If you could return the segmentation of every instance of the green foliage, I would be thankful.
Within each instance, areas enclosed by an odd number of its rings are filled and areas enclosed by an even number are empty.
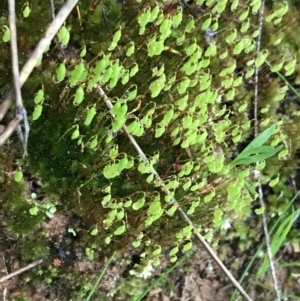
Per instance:
[[[273,125],[267,129],[260,134],[238,155],[238,157],[233,160],[230,165],[233,167],[234,166],[244,164],[249,164],[264,160],[275,155],[283,146],[282,145],[275,148],[271,146],[263,146],[264,143],[270,138],[273,133],[275,129],[275,125]]]
[[[23,256],[25,260],[31,261],[39,259],[45,256],[49,251],[49,246],[47,241],[46,241],[44,236],[39,234],[37,239],[37,234],[34,238],[30,236],[25,238],[22,238],[20,242],[21,247]]]
[[[256,67],[261,69],[270,64],[272,72],[281,72],[285,77],[294,74],[298,68],[296,50],[284,45],[275,46],[269,41],[280,35],[277,24],[287,12],[286,4],[276,4],[266,14],[266,34],[259,56],[255,53],[257,14],[259,1],[251,1],[246,7],[239,7],[239,1],[200,1],[206,3],[205,14],[197,16],[184,8],[152,1],[142,6],[131,0],[120,6],[110,2],[106,14],[111,34],[100,17],[104,1],[91,12],[88,4],[83,2],[80,8],[83,22],[82,27],[73,15],[58,32],[59,43],[66,47],[64,56],[56,52],[58,48],[53,45],[23,89],[24,99],[28,99],[28,111],[32,116],[31,134],[29,142],[29,156],[24,162],[32,172],[41,178],[47,193],[60,195],[59,202],[45,201],[40,204],[37,200],[26,201],[24,191],[9,204],[5,204],[6,210],[15,216],[8,225],[13,232],[27,235],[47,216],[55,214],[55,209],[70,212],[82,219],[82,227],[89,233],[83,245],[89,258],[95,260],[95,246],[106,246],[108,255],[127,244],[142,249],[146,255],[135,272],[139,274],[150,263],[156,263],[161,250],[167,249],[171,261],[175,261],[178,253],[191,249],[193,231],[178,219],[177,208],[171,201],[175,198],[198,228],[209,228],[212,236],[221,228],[226,218],[241,224],[250,213],[251,202],[255,199],[255,183],[249,180],[250,165],[259,160],[263,179],[268,179],[271,188],[279,191],[282,177],[279,171],[269,168],[268,161],[279,152],[278,157],[283,160],[289,155],[287,134],[281,133],[277,110],[286,94],[286,87],[281,87],[273,77],[270,89],[262,89],[259,101],[261,122],[259,130],[261,134],[250,143],[251,121],[248,112],[253,108],[251,85],[246,83],[253,77]],[[40,36],[41,28],[32,28],[31,21],[42,13],[37,7],[21,20],[19,35],[28,39],[26,46],[30,49],[35,43],[33,36]],[[147,156],[147,160],[138,155],[124,133],[125,129],[134,137]],[[107,108],[107,99],[98,95],[100,87],[114,107]],[[151,174],[152,168],[158,170],[161,180]],[[249,145],[239,154],[239,143]],[[168,195],[161,191],[160,186],[169,189]],[[7,45],[3,43],[3,58],[7,60],[4,50]],[[26,220],[29,225],[21,229]],[[286,54],[286,49],[290,49],[291,55]],[[219,29],[217,36],[211,33]],[[2,27],[7,22],[1,19]]]
[[[49,201],[46,197],[42,203],[41,203],[35,200],[36,199],[36,195],[34,194],[31,195],[31,200],[28,200],[26,201],[32,204],[32,206],[29,210],[30,215],[36,216],[40,212],[44,212],[45,216],[49,217],[47,218],[51,218],[53,217],[56,210],[57,201]]]
[[[23,235],[27,235],[32,233],[36,228],[43,220],[43,215],[38,213],[34,215],[30,214],[31,205],[27,204],[22,205],[24,206],[18,208],[18,210],[15,209],[15,215],[12,216],[7,225],[8,229],[13,233]]]
[[[18,182],[14,179],[5,178],[5,188],[2,192],[2,198],[6,200],[6,201],[3,207],[9,216],[7,224],[7,229],[15,235],[27,235],[33,233],[37,226],[41,223],[43,219],[42,215],[38,214],[34,216],[30,215],[29,210],[31,209],[31,205],[27,202],[25,194],[25,185],[24,181],[21,181],[23,175],[21,172],[21,177],[17,177]]]
[[[20,182],[23,178],[23,174],[22,171],[17,171],[15,174],[14,178],[16,182]]]
[[[115,295],[116,297],[121,296],[126,296],[127,300],[134,301],[136,300],[137,296],[141,295],[143,292],[147,287],[147,285],[143,279],[137,279],[133,282],[132,280],[127,280],[124,278],[122,278],[118,287],[118,291],[111,291],[110,293],[111,295]]]
[[[58,33],[58,37],[63,46],[67,46],[68,43],[70,39],[70,34],[68,29],[64,26],[62,26],[59,31]]]
[[[57,69],[56,71],[56,75],[58,82],[60,82],[64,80],[66,75],[66,68],[64,63],[61,63]]]
[[[272,240],[273,246],[273,248],[274,248],[274,245],[277,250],[283,242],[286,234],[290,229],[284,230],[284,225],[282,228],[281,225],[284,224],[285,226],[288,224],[292,221],[291,218],[294,218],[294,211],[290,214],[290,210],[292,207],[294,202],[297,198],[300,192],[298,192],[289,202],[287,205],[285,201],[284,207],[281,213],[278,217],[275,222],[272,226],[269,231],[269,235],[272,237],[276,229],[277,229],[277,238],[281,239],[278,243],[274,240]],[[251,260],[245,269],[241,278],[239,281],[242,285],[246,277],[246,275],[254,263],[257,258],[261,254],[262,250],[266,243],[264,239],[260,244],[254,255],[252,256]],[[231,296],[230,300],[234,300],[235,297],[237,292],[235,290],[234,292]],[[265,268],[265,261],[267,261],[267,258],[264,258],[264,265],[261,266],[260,271]],[[256,273],[250,277],[252,281],[254,278],[258,278]],[[246,233],[246,239],[249,240],[249,238]],[[273,250],[272,252],[273,254],[274,249]]]
[[[5,26],[5,30],[2,38],[4,40],[2,41],[6,43],[10,41],[10,31],[9,27]]]
[[[286,238],[292,227],[295,220],[295,217],[299,215],[300,210],[298,210],[293,212],[288,216],[284,219],[282,220],[280,225],[274,234],[270,245],[271,251],[273,256],[275,256],[279,249],[283,244],[286,239]],[[267,256],[265,256],[262,264],[257,272],[256,277],[258,278],[262,276],[267,271],[269,264],[269,260]]]
[[[135,299],[135,301],[139,301],[143,299],[151,290],[159,284],[177,267],[187,258],[187,254],[183,256],[178,260],[178,261],[165,271],[162,273],[160,277],[159,277],[148,286],[142,294]]]
[[[25,8],[23,10],[23,14],[24,18],[27,18],[30,14],[31,11],[28,2],[25,6]]]

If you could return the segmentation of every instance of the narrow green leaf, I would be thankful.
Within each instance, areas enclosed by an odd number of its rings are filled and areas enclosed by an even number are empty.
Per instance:
[[[247,158],[239,159],[237,158],[229,165],[234,166],[246,164],[251,164],[260,161],[264,160],[271,157],[277,153],[283,146],[284,145],[280,145],[269,152],[251,156]]]
[[[113,259],[115,255],[115,251],[107,262],[105,266],[102,270],[102,271],[97,280],[88,296],[85,301],[89,301],[93,295],[98,286],[106,271],[109,265]],[[111,241],[105,241],[107,244]]]
[[[299,210],[297,210],[284,219],[277,230],[274,235],[270,246],[271,248],[272,255],[275,256],[279,249],[283,244],[289,232],[292,227],[295,218],[299,212]],[[266,254],[264,261],[256,275],[257,278],[261,277],[267,270],[269,266],[269,260]]]
[[[269,128],[265,130],[261,133],[242,151],[240,155],[241,155],[245,152],[252,149],[255,149],[261,146],[270,138],[274,131],[276,126],[274,123],[273,125],[269,127]]]

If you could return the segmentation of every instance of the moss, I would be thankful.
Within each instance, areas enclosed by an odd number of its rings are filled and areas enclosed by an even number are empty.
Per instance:
[[[19,235],[26,235],[31,234],[42,221],[43,221],[44,217],[42,213],[39,214],[35,216],[30,215],[29,211],[32,206],[28,204],[18,208],[18,211],[14,211],[14,216],[13,214],[7,224],[8,229],[13,233]]]
[[[154,251],[150,248],[157,245],[167,248],[183,241],[175,235],[187,226],[177,213],[170,217],[165,211],[171,207],[157,183],[148,178],[149,172],[141,172],[140,157],[122,130],[113,130],[114,121],[103,99],[97,94],[97,88],[86,89],[94,75],[94,68],[104,55],[110,53],[110,65],[117,64],[122,69],[118,84],[111,90],[110,81],[99,83],[113,104],[127,104],[125,116],[127,127],[134,120],[138,121],[143,129],[143,134],[133,134],[149,160],[159,153],[152,166],[158,171],[162,181],[187,213],[198,199],[199,203],[189,216],[196,225],[216,233],[219,227],[213,226],[214,215],[217,208],[224,212],[224,216],[236,221],[236,228],[228,237],[240,236],[242,246],[254,233],[246,227],[245,218],[251,214],[250,205],[252,197],[244,187],[239,197],[233,201],[229,196],[229,189],[237,184],[244,166],[227,171],[226,166],[251,139],[251,128],[245,125],[252,120],[253,94],[253,76],[246,82],[245,74],[254,63],[255,51],[235,53],[235,47],[241,37],[251,37],[256,25],[256,16],[249,15],[250,29],[244,33],[240,32],[241,22],[233,18],[229,5],[220,16],[214,15],[214,22],[218,22],[219,31],[214,41],[207,41],[201,27],[205,18],[209,16],[212,8],[194,5],[183,12],[183,21],[179,26],[172,28],[159,55],[150,55],[151,39],[155,37],[157,42],[161,41],[164,30],[160,23],[147,22],[144,35],[139,33],[142,14],[148,9],[153,9],[157,2],[151,2],[144,8],[133,1],[127,1],[123,6],[107,1],[103,1],[91,8],[91,1],[82,1],[80,8],[82,25],[75,9],[66,22],[71,34],[70,42],[63,55],[54,41],[42,62],[25,84],[22,92],[31,123],[31,131],[29,141],[29,157],[21,161],[32,173],[41,179],[45,193],[59,195],[58,209],[60,213],[74,216],[80,220],[76,226],[81,230],[78,245],[83,248],[100,249],[104,252],[95,257],[95,261],[133,242],[142,233],[140,250]],[[3,168],[1,200],[9,218],[8,227],[11,232],[23,236],[20,242],[25,260],[33,260],[49,251],[42,235],[31,235],[46,216],[41,210],[36,217],[29,214],[31,204],[26,201],[26,189],[23,184],[7,179]],[[270,118],[276,123],[280,119],[279,114],[284,114],[284,124],[291,124],[288,129],[284,128],[279,143],[291,141],[298,146],[298,116],[290,117],[290,103],[274,101],[282,84],[276,75],[269,76],[270,69],[262,67],[260,82],[259,109],[268,108],[266,113],[259,112],[260,121]],[[292,53],[297,51],[297,38],[291,34],[297,26],[297,21],[288,28],[286,20],[294,18],[294,13],[289,12],[283,20],[283,27],[278,27],[271,22],[265,24],[262,45],[269,50],[268,60],[272,63],[278,63],[288,47]],[[24,20],[21,13],[18,22],[20,45],[25,50],[20,62],[25,60],[51,18],[47,7],[33,5],[30,17]],[[285,185],[289,174],[288,170],[296,161],[292,159],[279,161],[270,160],[263,173],[265,182],[277,173],[281,173],[282,183],[273,189],[267,188],[270,211],[280,212],[284,204],[277,196],[282,191],[287,198],[292,197],[291,189]],[[76,270],[69,266],[60,276],[51,267],[44,267],[47,282],[54,284],[63,280],[69,284],[75,298],[82,299],[89,288],[83,286],[90,283],[87,276],[77,280]],[[1,44],[1,91],[7,90],[10,84],[7,79],[10,62],[9,44]],[[133,166],[122,171],[117,177],[108,178],[103,170],[126,156],[133,160]],[[42,87],[45,91],[42,116],[34,122],[31,116],[34,109],[33,95]],[[135,290],[122,278],[119,289],[120,296],[126,295],[129,299],[139,293],[144,284],[140,279]],[[70,83],[70,78],[76,66],[82,61],[88,75],[73,87]],[[65,60],[67,71],[66,80],[56,83],[56,67]],[[181,10],[171,4],[160,8],[166,21]],[[201,54],[188,66],[184,65],[191,59],[188,48],[192,43],[196,43]],[[80,85],[85,93],[83,102],[77,106],[73,105],[74,95]],[[114,50],[108,50],[119,25],[121,29],[121,38]],[[139,66],[138,74],[130,77],[127,83],[120,83],[126,71],[130,73],[133,66]],[[136,202],[145,194],[145,205],[136,211],[132,204],[124,206],[126,202]],[[157,97],[153,97],[155,86],[161,84],[157,80],[163,73],[166,83],[160,90]],[[87,111],[94,107],[97,113],[90,125],[86,126]],[[238,29],[238,40],[229,43],[225,40],[233,29]],[[218,170],[212,166],[220,154],[224,157],[224,166]],[[277,48],[270,44],[276,37],[288,37]],[[155,215],[156,211],[161,211],[162,215],[147,227],[151,214]],[[136,51],[130,56],[125,54],[130,43],[134,43]],[[120,225],[125,225],[125,232],[121,235],[114,234]],[[128,96],[133,87],[137,87],[137,95],[129,100]],[[217,54],[207,54],[207,50],[215,43]],[[87,46],[87,56],[79,57],[80,48]],[[92,149],[89,142],[97,135],[98,145]],[[79,139],[72,139],[72,133],[76,128],[80,131]],[[195,20],[195,30],[185,28],[191,20]],[[105,222],[112,213],[116,218],[106,227]],[[243,78],[241,83],[229,84],[225,82],[239,78]],[[141,122],[148,116],[152,124],[147,126]],[[190,171],[183,172],[187,162],[193,165]],[[89,234],[94,227],[100,230],[95,236]],[[224,50],[229,52],[224,60],[219,57]],[[186,38],[180,43],[176,39],[184,33]],[[155,199],[158,207],[149,214]],[[107,194],[111,195],[107,204],[102,203]],[[6,18],[1,17],[0,26],[7,23]],[[111,242],[108,246],[104,240],[111,235]],[[186,95],[186,106],[179,103]],[[229,96],[230,88],[235,94],[232,100]],[[186,79],[189,83],[185,89],[181,88]],[[232,68],[228,74],[222,75],[226,68]],[[105,191],[106,185],[111,185],[110,192]],[[184,186],[189,180],[193,181],[189,187]],[[209,200],[209,193],[214,193],[215,197]],[[203,134],[208,135],[202,140],[198,137]],[[295,102],[292,107],[297,111],[298,106]],[[161,136],[156,130],[162,126]],[[19,1],[18,6],[19,11],[23,4]],[[188,116],[192,121],[186,126]],[[197,63],[197,70],[190,72]],[[273,8],[267,6],[267,14]],[[33,26],[38,18],[42,21]],[[112,32],[107,28],[105,17]],[[107,141],[112,132],[114,137]]]
[[[131,301],[136,300],[137,296],[140,296],[143,292],[147,286],[147,282],[150,280],[140,279],[130,279],[126,279],[122,278],[118,287],[118,292],[114,295],[114,299],[117,300],[123,300],[124,296],[126,299]]]
[[[49,252],[49,244],[47,240],[44,239],[46,238],[42,236],[37,233],[36,232],[34,236],[29,236],[25,238],[21,238],[19,243],[20,243],[21,248],[24,260],[31,261],[39,259],[45,257]]]
[[[7,224],[8,229],[14,234],[19,235],[24,235],[32,233],[36,227],[40,224],[43,219],[43,215],[39,214],[35,216],[30,215],[29,210],[32,207],[26,200],[25,182],[21,182],[17,183],[12,179],[6,179],[3,190],[1,196],[4,208],[6,213],[9,217]]]
[[[112,194],[115,201],[120,203],[129,197],[134,196],[140,191],[146,191],[149,195],[145,209],[136,213],[128,207],[126,211],[128,225],[133,226],[137,217],[142,225],[147,217],[146,211],[157,190],[145,182],[147,175],[141,175],[137,170],[138,158],[125,135],[117,135],[113,142],[106,144],[104,140],[112,120],[105,114],[98,115],[90,127],[83,127],[87,108],[94,104],[99,112],[105,112],[106,108],[93,93],[87,94],[83,106],[76,107],[72,105],[72,96],[76,90],[67,86],[67,81],[58,85],[47,81],[51,76],[39,73],[39,83],[30,80],[24,92],[30,94],[37,85],[48,83],[46,90],[47,97],[41,118],[33,123],[29,144],[29,156],[27,163],[30,169],[42,178],[46,191],[59,194],[66,207],[82,217],[87,227],[100,226],[111,210],[102,207],[101,200],[105,195],[100,189],[109,183],[103,176],[103,167],[114,161],[107,156],[114,142],[118,147],[118,153],[135,157],[135,167],[121,174],[119,178],[112,179]],[[121,24],[125,33],[116,49],[112,54],[112,59],[121,61],[124,68],[131,68],[135,62],[139,67],[139,76],[132,78],[125,86],[117,85],[115,89],[106,93],[110,98],[121,97],[132,84],[137,84],[142,109],[134,116],[129,117],[141,118],[147,110],[147,102],[151,100],[149,93],[149,87],[155,80],[153,69],[163,65],[168,75],[177,74],[171,96],[168,91],[162,91],[159,99],[154,99],[157,109],[151,121],[160,124],[171,105],[176,106],[174,97],[179,98],[178,90],[179,84],[186,75],[178,69],[187,61],[188,57],[182,57],[181,53],[185,53],[186,43],[179,45],[174,44],[177,37],[184,31],[189,19],[185,17],[181,25],[172,31],[172,35],[166,42],[166,50],[159,56],[147,58],[147,36],[139,36],[137,19],[133,18],[139,11],[126,11],[127,7],[111,6],[106,15],[114,29],[118,14],[123,17]],[[137,141],[149,156],[157,152],[161,154],[159,164],[155,165],[165,181],[169,181],[170,169],[176,157],[183,163],[193,158],[179,146],[173,146],[173,140],[168,137],[174,128],[181,127],[183,117],[190,113],[187,108],[166,128],[165,135],[156,140],[154,136],[154,126],[141,138],[137,137]],[[107,49],[110,42],[107,43],[108,32],[97,30],[97,26],[101,27],[103,21],[97,17],[101,11],[100,4],[90,13],[82,6],[82,17],[84,21],[85,34],[82,35],[81,28],[74,14],[67,20],[73,35],[73,47],[87,46],[89,50],[97,39],[103,49]],[[241,125],[249,119],[246,114],[238,112],[241,102],[250,102],[251,95],[241,87],[240,96],[230,107],[234,112],[231,121]],[[202,219],[203,223],[208,223],[214,211],[210,209],[224,201],[227,195],[221,191],[223,197],[203,205],[197,209],[194,216]],[[70,139],[73,127],[78,125],[86,145],[83,149]],[[204,150],[203,145],[191,146],[190,150],[193,154],[203,158],[209,155],[210,141]],[[205,197],[198,190],[193,193],[178,189],[175,195],[178,199]],[[207,107],[207,113],[218,125],[218,111],[222,108],[222,104],[216,103]],[[210,66],[213,77],[217,79],[218,68],[225,68],[227,64],[214,57]],[[131,59],[124,55],[125,47],[131,39],[139,48]],[[208,184],[218,176],[209,174],[207,166],[203,166],[199,176],[197,171],[188,176],[198,176],[207,179]],[[102,138],[99,147],[94,151],[88,149],[88,140],[96,134]],[[209,46],[193,32],[185,34],[188,41],[195,39],[205,51]],[[97,58],[92,56],[102,55],[94,50],[83,60],[90,74],[92,67],[88,62]],[[74,58],[67,64],[69,75],[80,60]],[[183,226],[177,219],[173,220],[165,217],[176,230]],[[188,92],[195,97],[199,94],[198,87],[191,87]],[[153,227],[153,236],[158,237],[156,228],[165,222],[157,221]],[[147,35],[150,36],[157,31],[157,27],[149,25]],[[108,233],[88,240],[100,243]],[[66,95],[61,98],[57,92],[57,87],[65,89]],[[48,72],[55,74],[55,64],[50,61]],[[234,146],[230,138],[230,129],[225,144],[230,147]],[[244,68],[245,55],[240,56],[239,68]],[[133,110],[138,103],[135,99],[129,106],[128,111]],[[218,81],[212,82],[211,88],[215,88],[222,82]],[[214,125],[208,131],[210,136],[214,137]],[[189,201],[183,201],[184,210],[189,208]],[[221,48],[225,46],[221,38],[217,47]],[[114,232],[118,223],[113,224],[110,231]],[[221,25],[226,26],[228,21],[222,20]],[[181,129],[182,140],[186,131]],[[168,234],[170,242],[175,238]],[[272,96],[266,95],[267,100]],[[174,51],[167,50],[174,47]],[[222,189],[227,190],[225,185]]]
[[[15,301],[29,301],[29,299],[27,297],[23,296],[19,296],[17,297],[12,297],[11,301],[12,300]]]

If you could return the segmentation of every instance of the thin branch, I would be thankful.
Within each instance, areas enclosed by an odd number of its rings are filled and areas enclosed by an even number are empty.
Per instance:
[[[195,233],[200,242],[216,262],[222,270],[227,276],[236,288],[247,301],[253,301],[250,297],[244,290],[238,282],[224,265],[218,257],[213,250],[205,240],[201,234]],[[123,126],[122,128],[131,142],[134,146],[138,153],[145,162],[149,162],[146,156],[132,135],[127,132],[127,127]],[[192,226],[193,230],[195,228],[192,222],[180,206],[176,199],[172,198],[170,202],[171,204],[175,204],[176,207],[182,217],[188,224]],[[156,170],[152,167],[150,171],[155,177],[155,178],[161,182],[161,190],[169,196],[170,192],[165,186],[159,175]],[[109,99],[101,87],[98,91],[100,96],[104,98],[105,101],[108,108],[111,109],[113,106]]]
[[[31,269],[36,266],[43,262],[43,259],[39,259],[41,260],[38,260],[22,268],[21,268],[18,270],[7,275],[0,278],[0,283],[8,280],[30,269]]]
[[[50,0],[51,10],[52,21],[54,20],[56,15],[55,14],[55,9],[54,0]],[[64,58],[65,58],[65,53],[63,47],[61,43],[59,43],[60,50]],[[58,37],[57,40],[59,40]]]
[[[0,135],[0,145],[3,145],[4,143],[16,129],[18,126],[18,132],[23,145],[25,156],[27,153],[27,145],[29,130],[30,130],[29,123],[27,119],[27,114],[22,102],[21,92],[21,88],[28,78],[45,50],[76,4],[79,0],[69,0],[62,8],[47,30],[44,36],[40,41],[31,56],[22,69],[22,70],[19,76],[16,35],[16,34],[14,0],[9,1],[9,9],[11,37],[12,61],[15,87],[8,93],[0,105],[0,121],[4,118],[14,99],[16,96],[16,116],[14,120],[10,122],[2,135]],[[22,120],[24,121],[24,134],[19,125]]]
[[[14,89],[16,97],[16,122],[19,123],[23,120],[25,129],[23,134],[20,124],[18,124],[18,131],[20,139],[22,142],[25,156],[27,153],[27,145],[29,132],[30,128],[28,122],[26,110],[24,108],[22,98],[20,81],[19,72],[19,66],[17,40],[17,34],[15,12],[15,1],[13,0],[8,1],[9,7],[9,23],[11,34],[11,38],[10,43],[11,47],[12,67],[14,82]],[[15,129],[13,126],[9,131],[6,131],[6,134]]]
[[[281,300],[281,292],[279,288],[278,283],[276,272],[273,260],[273,257],[270,245],[271,242],[267,224],[267,219],[264,211],[262,214],[262,220],[265,239],[266,241],[267,251],[271,273],[273,279],[274,289],[276,293],[277,299],[279,301]],[[255,78],[254,101],[254,121],[255,123],[254,128],[254,133],[256,138],[258,135],[258,89],[259,69],[257,66],[255,69]],[[259,16],[259,34],[257,38],[256,47],[256,55],[258,58],[261,47],[262,29],[265,4],[265,0],[263,0],[260,7]],[[259,181],[258,189],[260,206],[263,208],[265,207],[264,200],[262,185],[261,177],[259,175],[258,183]]]
[[[111,29],[107,20],[104,7],[102,9],[102,14],[104,21],[105,25],[111,36],[113,35]]]
[[[56,17],[45,32],[44,37],[40,41],[33,52],[29,59],[24,66],[21,71],[20,76],[20,86],[22,87],[26,81],[36,65],[38,61],[42,56],[43,53],[50,43],[53,38],[56,34],[65,21],[76,4],[77,4],[78,0],[68,0],[58,13]],[[13,88],[6,96],[0,105],[0,121],[1,121],[10,107],[15,96]]]
[[[8,1],[9,7],[9,23],[11,34],[11,38],[10,42],[11,46],[12,66],[14,81],[15,92],[16,98],[16,105],[19,107],[23,107],[23,104],[21,92],[21,88],[19,74],[18,52],[17,43],[16,21],[15,16],[15,2],[14,0],[10,0]]]
[[[50,0],[51,10],[52,20],[56,19],[55,18],[55,10],[54,1],[52,0]]]
[[[255,122],[254,130],[254,134],[256,138],[258,135],[258,82],[259,72],[259,68],[255,67],[255,79],[254,98],[254,124]],[[256,56],[258,57],[259,55],[261,43],[262,31],[263,20],[264,4],[265,6],[264,0],[262,2],[259,14],[259,33],[256,44]]]
[[[16,115],[16,117],[12,120],[9,123],[6,127],[2,134],[0,136],[0,145],[3,145],[6,140],[10,137],[20,124],[20,122],[24,119],[20,116],[22,115]]]
[[[6,301],[7,289],[7,287],[5,287],[5,289],[3,291],[3,301]]]
[[[2,255],[3,263],[5,270],[6,274],[8,274],[8,271],[7,270],[5,257],[6,256]]]

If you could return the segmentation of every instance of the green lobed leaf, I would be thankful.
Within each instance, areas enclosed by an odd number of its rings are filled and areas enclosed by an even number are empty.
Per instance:
[[[36,216],[38,214],[39,210],[37,206],[35,206],[29,209],[30,216],[31,215]]]
[[[74,101],[74,105],[78,105],[81,104],[82,100],[83,102],[84,96],[84,91],[82,86],[81,86],[77,88],[76,91]]]
[[[142,197],[132,204],[132,206],[133,210],[137,210],[141,209],[144,205],[146,200],[145,199],[145,192],[143,196],[144,197]]]
[[[24,9],[23,12],[24,19],[25,18],[27,18],[30,14],[31,11],[29,5],[27,4]]]
[[[94,228],[91,232],[91,235],[95,236],[96,235],[97,235],[99,231],[98,232],[98,228]]]
[[[71,73],[70,84],[72,86],[76,85],[81,79],[84,74],[85,70],[86,72],[84,64],[82,61],[80,63],[76,65]]]
[[[80,133],[78,127],[77,125],[77,127],[73,132],[71,138],[73,140],[78,138]]]
[[[15,171],[14,180],[17,182],[21,182],[22,178],[23,180],[23,175],[22,171],[17,171],[16,173]]]
[[[119,235],[123,234],[126,230],[126,226],[123,222],[123,224],[117,228],[114,232],[114,235]]]
[[[88,111],[84,124],[87,126],[89,126],[91,123],[93,119],[96,114],[96,110],[94,106],[92,107],[91,107]]]
[[[183,252],[185,252],[189,251],[192,247],[193,245],[191,241],[187,242],[183,247]]]
[[[179,251],[179,249],[177,245],[176,247],[175,247],[172,249],[171,250],[169,253],[170,256],[172,256],[178,253]]]
[[[65,46],[67,46],[68,43],[70,38],[70,34],[68,30],[65,26],[62,26],[59,31],[58,33],[58,37],[61,43]]]
[[[43,106],[39,104],[35,106],[34,111],[32,116],[32,120],[36,120],[40,118],[43,108]]]
[[[40,89],[35,96],[34,100],[35,104],[38,104],[44,100],[44,90],[42,89]]]
[[[58,82],[60,82],[64,80],[66,75],[66,70],[65,63],[61,63],[57,69],[56,71],[56,75]]]
[[[116,164],[109,164],[105,166],[103,170],[103,174],[105,178],[110,179],[114,178],[120,175],[120,170],[118,165]]]

